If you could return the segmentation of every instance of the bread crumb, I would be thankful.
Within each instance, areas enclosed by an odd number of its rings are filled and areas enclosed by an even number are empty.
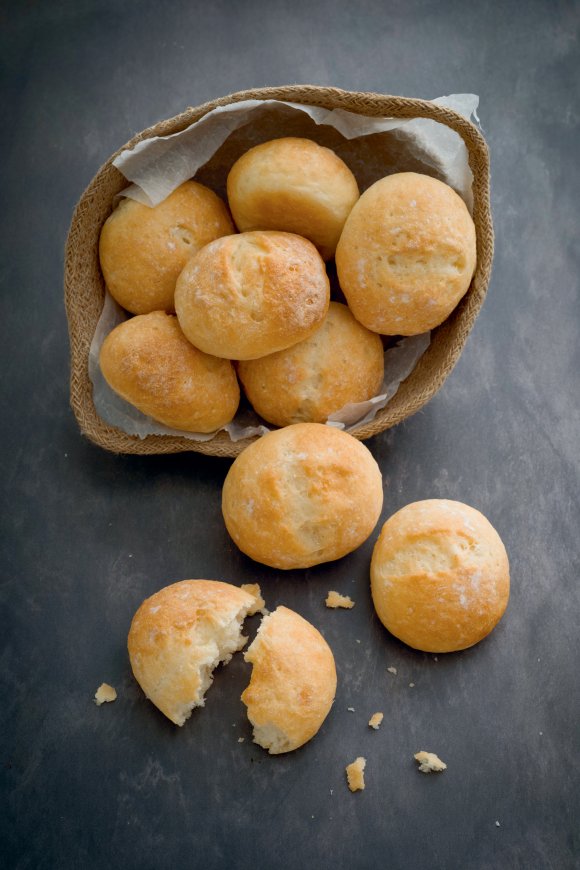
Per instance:
[[[415,687],[415,683],[414,682],[410,682],[409,685],[410,689],[411,688]]]
[[[348,786],[351,792],[365,789],[364,774],[364,770],[366,766],[366,759],[363,757],[357,757],[354,762],[353,762],[346,767],[346,771]]]
[[[248,616],[252,616],[259,612],[264,613],[265,605],[265,601],[262,596],[259,584],[242,584],[241,589],[256,598],[254,604],[248,611]]]
[[[351,712],[355,712],[355,708],[353,707],[348,707],[347,710]]]
[[[387,670],[388,672],[394,675],[397,675],[397,668],[392,666],[391,666],[387,668]]]
[[[384,716],[383,712],[375,712],[371,717],[368,723],[369,726],[375,730],[378,730],[383,720]]]
[[[239,743],[243,743],[245,740],[245,738],[243,737],[239,737],[237,742]]]
[[[446,769],[447,766],[436,754],[424,751],[419,751],[413,756],[419,763],[419,771],[425,773],[436,772],[440,772]]]
[[[117,693],[115,688],[106,683],[102,683],[95,694],[94,699],[97,706],[117,700]]]
[[[351,609],[355,606],[355,602],[348,596],[344,596],[336,591],[329,591],[325,603],[328,608],[338,608]]]

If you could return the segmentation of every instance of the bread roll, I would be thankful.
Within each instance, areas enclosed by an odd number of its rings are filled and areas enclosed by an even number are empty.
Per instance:
[[[384,353],[381,339],[357,322],[345,305],[331,301],[327,317],[321,327],[307,339],[286,349],[259,359],[239,363],[238,373],[246,394],[253,407],[265,420],[278,426],[284,426],[299,422],[325,422],[332,413],[338,411],[348,403],[365,401],[380,392],[384,371]]]
[[[113,390],[145,414],[169,427],[186,431],[205,433],[212,432],[229,422],[235,414],[239,403],[239,389],[234,369],[230,362],[204,353],[191,345],[184,336],[175,317],[160,311],[144,315],[139,315],[119,325],[106,338],[100,351],[100,368],[107,382]]]
[[[188,262],[177,281],[175,304],[180,325],[188,339],[199,348],[216,356],[239,360],[256,358],[283,349],[307,338],[323,321],[328,309],[330,290],[324,264],[314,246],[305,239],[293,234],[276,232],[248,232],[219,239],[204,248]]]
[[[242,622],[254,603],[254,596],[226,582],[206,580],[184,580],[165,587],[143,602],[133,618],[128,637],[128,651],[134,676],[148,698],[175,724],[182,726],[195,707],[205,705],[204,695],[212,681],[212,671],[221,662],[228,662],[235,651],[242,648],[248,639],[241,635]]]
[[[381,473],[369,450],[352,436],[333,427],[304,422],[271,432],[250,445],[236,458],[225,479],[222,497],[222,508],[226,527],[237,546],[254,560],[279,569],[303,568],[339,558],[354,550],[369,537],[380,515],[383,497]]]
[[[506,610],[509,594],[509,565],[505,548],[498,534],[484,516],[473,508],[459,502],[435,499],[409,504],[393,515],[384,525],[374,548],[371,565],[371,590],[376,611],[383,625],[395,636],[411,647],[428,652],[440,653],[461,650],[474,645],[492,631]]]
[[[333,257],[345,220],[359,196],[358,185],[351,171],[334,152],[308,139],[288,137],[262,143],[246,152],[233,166],[226,181],[229,204],[239,231],[272,229],[292,232],[305,237],[314,243],[325,260]]]
[[[414,173],[398,173],[379,180],[363,194],[347,219],[336,253],[336,263],[340,285],[355,317],[369,329],[382,334],[414,335],[431,330],[445,320],[468,289],[476,265],[476,237],[474,223],[463,200],[447,185],[431,177]]]
[[[253,740],[272,754],[279,754],[294,750],[306,743],[317,733],[330,710],[336,693],[337,677],[332,651],[318,630],[301,616],[281,605],[263,620],[255,640],[244,655],[245,660],[253,665],[251,681],[240,698],[248,709],[248,717],[253,726]]]
[[[174,293],[176,280],[187,260],[203,246],[214,239],[233,232],[233,225],[225,205],[210,189],[193,181],[187,181],[170,194],[163,202],[152,208],[125,197],[106,221],[101,231],[99,249],[101,267],[108,290],[119,304],[131,313],[142,314],[157,310],[174,311]]]

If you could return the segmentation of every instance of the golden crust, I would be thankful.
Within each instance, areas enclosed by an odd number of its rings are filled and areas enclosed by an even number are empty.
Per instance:
[[[236,458],[225,479],[222,496],[222,510],[228,532],[241,550],[255,560],[278,569],[303,568],[339,558],[354,550],[369,537],[380,515],[383,497],[381,473],[369,450],[360,442],[345,432],[320,424],[305,423],[289,426],[272,432],[250,445]]]
[[[239,231],[258,230],[282,230],[303,236],[314,243],[325,260],[333,257],[344,223],[359,195],[357,182],[349,168],[333,151],[308,139],[287,137],[263,143],[249,150],[232,167],[227,180],[227,191],[229,204]]]
[[[309,241],[293,234],[277,232],[253,232],[227,236],[208,245],[189,261],[177,281],[175,300],[177,314],[182,329],[191,342],[208,353],[231,359],[252,359],[286,348],[308,337],[321,325],[328,310],[330,294],[329,282],[323,262],[315,248]]]
[[[374,548],[371,565],[371,588],[374,605],[380,620],[391,633],[410,646],[428,652],[448,652],[464,649],[475,644],[491,632],[505,611],[509,596],[509,564],[505,548],[498,534],[485,517],[475,509],[459,502],[435,499],[411,503],[393,515],[384,525]]]
[[[175,724],[182,725],[194,706],[203,705],[203,694],[210,681],[209,672],[219,661],[227,661],[235,650],[244,645],[247,639],[237,637],[237,626],[252,607],[255,600],[252,595],[228,583],[209,580],[184,580],[165,587],[143,602],[133,618],[128,637],[128,651],[134,676],[149,699]],[[223,632],[231,632],[232,641],[228,645],[223,642]]]
[[[276,743],[269,748],[270,754],[292,751],[306,743],[317,733],[330,710],[336,693],[337,678],[334,658],[330,647],[317,629],[300,615],[281,605],[262,621],[257,637],[244,655],[245,660],[253,665],[250,683],[240,698],[248,709],[248,717],[255,729],[255,738],[260,736],[260,730],[276,733]]]
[[[363,194],[347,219],[336,253],[336,263],[340,285],[355,317],[368,328],[378,333],[412,335],[428,331],[444,321],[468,289],[476,264],[476,241],[475,226],[464,202],[449,186],[428,176],[415,173],[398,173],[379,180]]]
[[[106,338],[101,348],[100,365],[104,377],[113,390],[145,414],[170,427],[186,431],[206,433],[214,431],[229,422],[235,414],[239,403],[239,388],[233,367],[230,362],[204,353],[191,345],[184,336],[175,317],[159,311],[137,316],[117,326]]]
[[[233,232],[233,225],[225,205],[212,190],[193,181],[187,181],[170,194],[163,202],[152,208],[125,197],[106,221],[101,231],[99,246],[100,264],[108,290],[121,306],[132,313],[141,314],[157,310],[175,311],[173,300],[176,280],[188,259],[204,245],[217,238]]]
[[[265,420],[279,427],[299,422],[325,422],[330,415],[350,403],[366,401],[380,391],[384,373],[384,353],[381,339],[357,322],[345,305],[332,301],[325,321],[309,338],[286,349],[259,359],[239,362],[238,373],[246,394],[253,407]]]

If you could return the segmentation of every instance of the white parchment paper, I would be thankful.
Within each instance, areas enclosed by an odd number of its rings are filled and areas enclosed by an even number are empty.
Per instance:
[[[254,145],[280,135],[304,135],[334,149],[352,170],[362,191],[384,175],[400,171],[418,171],[440,178],[455,189],[472,210],[472,177],[466,148],[460,136],[449,128],[430,119],[369,118],[339,109],[330,110],[273,100],[263,101],[249,100],[215,109],[179,133],[145,140],[117,157],[113,163],[132,184],[121,194],[151,206],[157,205],[182,183],[193,176],[224,196],[227,172],[236,158]],[[199,441],[210,440],[214,434],[189,433],[168,428],[141,413],[111,390],[102,376],[98,362],[101,345],[108,333],[129,316],[108,294],[90,349],[89,368],[96,410],[104,420],[128,433],[143,438],[150,434],[175,435]],[[327,424],[346,429],[369,422],[394,396],[400,384],[411,372],[430,343],[428,334],[403,339],[385,352],[385,377],[380,394],[367,402],[348,405],[330,417]],[[242,409],[225,429],[234,441],[268,432],[268,428],[251,409]],[[439,98],[432,102],[477,119],[478,96],[470,94],[458,94]]]

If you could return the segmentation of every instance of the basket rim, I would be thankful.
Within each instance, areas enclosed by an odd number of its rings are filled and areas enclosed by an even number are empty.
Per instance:
[[[64,293],[71,348],[71,405],[82,433],[94,443],[115,453],[155,454],[191,451],[225,457],[235,457],[260,436],[232,442],[226,432],[219,432],[210,440],[200,442],[174,435],[149,435],[144,438],[128,434],[98,417],[92,398],[92,386],[88,377],[88,349],[77,341],[80,325],[79,314],[75,308],[76,271],[79,266],[74,243],[78,234],[82,233],[97,185],[107,173],[118,173],[112,163],[120,153],[151,137],[178,132],[216,108],[247,100],[283,100],[345,110],[367,116],[402,118],[431,118],[456,131],[466,144],[469,162],[473,175],[473,217],[477,231],[477,265],[470,287],[453,313],[432,335],[439,335],[442,342],[454,323],[461,321],[460,337],[442,355],[437,373],[402,410],[397,399],[404,384],[418,376],[425,367],[433,342],[410,375],[401,385],[398,392],[371,422],[348,431],[359,440],[364,440],[395,425],[420,410],[441,387],[459,359],[470,331],[484,301],[490,276],[493,256],[493,230],[490,203],[490,176],[488,147],[479,129],[460,113],[427,100],[369,92],[359,92],[318,85],[285,85],[243,90],[188,108],[173,117],[157,122],[138,133],[111,155],[91,179],[74,209],[65,247]]]

